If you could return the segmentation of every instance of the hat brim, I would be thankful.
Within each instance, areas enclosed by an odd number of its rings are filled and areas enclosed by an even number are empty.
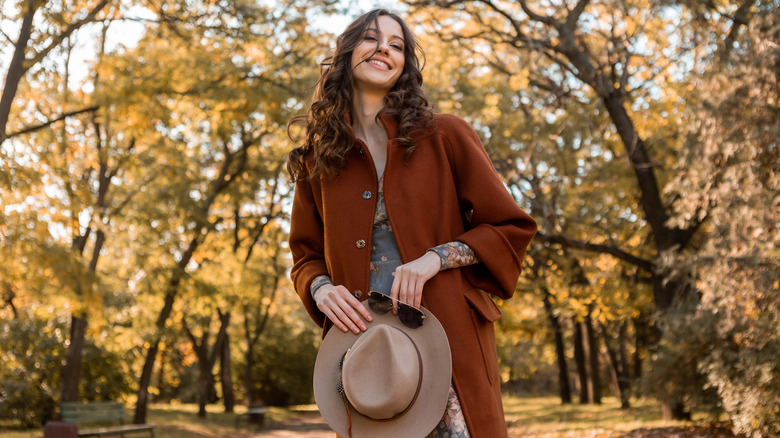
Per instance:
[[[392,438],[402,435],[409,438],[424,437],[432,431],[441,419],[446,408],[451,380],[452,365],[450,349],[446,334],[440,322],[426,308],[420,307],[426,317],[422,326],[416,329],[411,329],[403,325],[392,311],[380,316],[369,309],[374,321],[367,324],[369,330],[380,324],[385,324],[403,331],[413,340],[420,352],[423,371],[420,391],[412,406],[403,414],[391,420],[374,420],[361,414],[350,406],[349,420],[344,399],[337,389],[340,376],[339,364],[344,354],[366,331],[356,335],[350,331],[345,333],[335,327],[329,330],[322,343],[316,359],[314,371],[314,394],[316,403],[328,425],[341,436],[348,436],[348,424],[351,419],[351,431],[353,437]]]

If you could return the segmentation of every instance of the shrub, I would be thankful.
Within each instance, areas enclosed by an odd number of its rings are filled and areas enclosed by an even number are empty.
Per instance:
[[[44,312],[42,316],[29,311],[21,311],[18,318],[10,320],[0,320],[0,331],[3,341],[0,345],[0,418],[27,428],[39,427],[52,418],[60,396],[63,369],[67,352],[65,335],[68,331],[68,316]],[[121,358],[118,354],[109,352],[87,339],[85,343],[80,393],[84,400],[115,400],[129,391],[129,383],[121,365]]]

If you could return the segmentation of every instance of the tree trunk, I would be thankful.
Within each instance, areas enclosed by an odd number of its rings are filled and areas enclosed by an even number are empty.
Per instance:
[[[70,343],[63,373],[63,387],[61,399],[62,402],[75,402],[79,401],[79,385],[82,368],[83,350],[87,324],[87,318],[85,313],[80,316],[71,315],[71,324]]]
[[[605,346],[610,364],[611,374],[613,378],[616,391],[621,401],[621,409],[626,409],[630,408],[629,394],[630,390],[629,383],[629,379],[625,367],[626,363],[623,356],[625,349],[621,344],[618,348],[619,352],[610,345],[610,341],[609,334],[606,327],[600,323],[601,332],[603,336]],[[618,340],[619,344],[624,341],[625,324],[623,324],[620,329]]]
[[[199,343],[198,340],[187,324],[186,317],[182,317],[183,330],[191,342],[193,350],[196,354],[199,373],[197,381],[198,395],[197,399],[198,405],[198,417],[202,418],[206,418],[206,406],[209,402],[209,387],[213,387],[212,383],[213,379],[209,365],[208,354],[209,333],[208,322],[204,329]]]
[[[600,372],[599,349],[597,339],[595,335],[591,318],[589,312],[584,319],[584,324],[586,331],[586,352],[588,356],[589,374],[589,402],[595,404],[601,404],[601,385]]]
[[[560,322],[558,316],[554,314],[550,298],[550,292],[544,287],[543,294],[543,303],[553,332],[559,373],[559,393],[562,404],[566,404],[571,403],[571,392],[566,361],[563,334]]]
[[[635,333],[634,351],[633,360],[633,379],[638,382],[642,376],[642,352],[647,344],[646,334],[647,332],[647,328],[643,321],[643,317],[641,316],[633,320]]]
[[[250,404],[255,402],[260,399],[258,392],[255,387],[253,372],[254,362],[254,343],[248,341],[247,349],[245,355],[245,363],[244,378],[247,394],[248,403]]]
[[[139,385],[139,389],[137,395],[137,402],[133,422],[136,424],[142,424],[146,423],[146,419],[148,404],[148,388],[151,378],[155,360],[157,354],[159,343],[159,339],[151,344],[147,351],[147,355],[145,360]]]
[[[209,331],[208,326],[204,328],[200,343],[189,327],[185,318],[182,319],[183,327],[186,335],[190,339],[198,361],[199,374],[198,383],[198,401],[199,407],[198,416],[204,418],[206,415],[206,404],[215,403],[218,399],[213,371],[217,358],[221,357],[227,338],[227,330],[229,326],[230,312],[223,313],[217,308],[220,322],[220,328],[212,347],[209,346]]]
[[[691,413],[687,409],[684,404],[680,401],[669,398],[665,398],[661,400],[662,415],[663,421],[682,420],[691,421]]]
[[[133,420],[135,424],[142,424],[146,423],[146,419],[148,399],[148,389],[151,379],[160,341],[160,335],[158,334],[149,344],[139,384],[136,408]],[[161,333],[173,309],[173,305],[180,280],[181,273],[174,273],[169,283],[163,306],[158,317],[156,324],[157,332]]]
[[[226,334],[222,350],[220,356],[220,364],[222,389],[225,412],[232,413],[234,412],[235,402],[235,393],[233,387],[231,365],[230,340],[229,334]]]
[[[153,402],[163,402],[168,401],[167,396],[167,386],[166,367],[167,363],[166,358],[166,350],[164,347],[160,353],[161,357],[157,375],[157,386],[158,390],[157,394],[154,398]]]
[[[205,368],[206,364],[199,360],[198,363],[199,372],[198,385],[198,411],[197,416],[201,418],[206,418],[206,405],[208,402],[207,398],[208,396],[209,383],[208,374],[211,374]]]
[[[588,376],[585,358],[584,343],[584,338],[581,323],[575,319],[573,320],[574,330],[574,357],[578,375],[579,389],[579,402],[582,404],[588,403],[589,398],[588,383]]]
[[[165,294],[164,304],[156,322],[157,333],[149,345],[139,386],[134,422],[138,424],[145,423],[148,399],[148,389],[162,332],[173,310],[173,306],[181,279],[195,251],[199,245],[212,229],[213,224],[205,222],[194,228],[195,235],[190,242],[188,247],[174,269]],[[211,183],[209,194],[200,207],[203,217],[208,217],[210,208],[219,194],[229,186],[245,170],[248,157],[248,152],[251,142],[245,142],[239,151],[226,154],[218,175]],[[239,165],[230,167],[236,157]]]

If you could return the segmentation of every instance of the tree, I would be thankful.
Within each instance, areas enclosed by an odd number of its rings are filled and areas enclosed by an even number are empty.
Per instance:
[[[14,44],[13,56],[9,64],[0,101],[0,145],[8,138],[43,128],[68,117],[95,110],[94,106],[64,112],[55,116],[46,116],[48,121],[19,129],[11,134],[6,131],[12,108],[20,82],[31,69],[39,66],[44,59],[79,29],[100,19],[100,14],[110,4],[110,0],[97,0],[84,4],[79,1],[61,3],[53,3],[37,0],[18,0],[17,10],[21,19],[18,38]],[[40,9],[44,20],[37,30],[34,26],[34,18]]]
[[[574,249],[609,254],[632,266],[637,278],[650,280],[657,315],[654,336],[647,336],[637,327],[635,340],[658,338],[658,332],[677,337],[668,327],[686,327],[675,322],[699,304],[701,272],[698,255],[713,238],[714,223],[733,224],[727,214],[715,220],[713,213],[719,209],[722,182],[716,178],[737,169],[721,159],[735,155],[718,147],[749,126],[760,135],[761,152],[752,154],[760,161],[750,173],[762,174],[760,163],[775,157],[776,147],[766,134],[777,120],[759,104],[751,123],[722,122],[730,131],[712,129],[716,124],[699,122],[701,115],[723,107],[700,97],[700,90],[722,91],[721,79],[730,76],[735,84],[757,84],[755,96],[774,96],[775,90],[756,91],[773,81],[769,61],[758,68],[741,69],[733,66],[754,64],[755,59],[775,59],[753,52],[776,36],[770,17],[776,15],[777,1],[672,2],[668,1],[584,2],[549,1],[491,2],[433,1],[410,2],[416,6],[437,5],[440,9],[419,12],[430,19],[425,25],[444,39],[459,44],[470,63],[480,59],[497,74],[506,75],[506,83],[524,85],[515,95],[499,93],[474,120],[485,129],[486,145],[508,143],[510,147],[493,156],[504,175],[520,174],[525,182],[518,185],[527,198],[536,199],[540,191],[529,183],[541,172],[524,157],[541,155],[542,172],[562,179],[558,185],[576,207],[569,209],[565,203],[547,203],[543,218],[555,212],[563,226],[544,220],[537,240]],[[552,160],[537,143],[554,150],[561,147],[545,139],[551,122],[557,122],[568,136],[559,142],[572,142],[567,152],[577,157],[570,167],[560,167],[564,160]],[[665,402],[665,416],[686,416],[681,395],[659,394]],[[494,109],[496,104],[518,120],[531,119],[537,110],[547,114],[533,122],[516,124],[531,133],[506,128],[511,117]],[[716,162],[715,173],[699,172],[713,161],[701,160],[701,144],[708,145]],[[763,205],[772,205],[767,185],[740,197],[740,205],[749,195],[762,199]],[[604,184],[605,174],[622,175],[631,171],[631,184]],[[580,117],[589,117],[596,126],[606,116],[611,126],[598,131],[578,122]],[[720,79],[703,86],[700,77],[719,77],[706,71],[713,66],[726,72]],[[749,221],[759,230],[772,230],[766,222]],[[585,145],[597,160],[577,154]],[[758,149],[739,143],[748,156]],[[765,278],[765,273],[757,268],[751,278]],[[604,200],[597,205],[582,193]],[[618,139],[623,151],[610,146]],[[762,32],[749,32],[754,22]],[[680,38],[667,37],[676,28]],[[689,358],[700,365],[702,356]],[[582,267],[587,270],[591,262],[586,259]]]

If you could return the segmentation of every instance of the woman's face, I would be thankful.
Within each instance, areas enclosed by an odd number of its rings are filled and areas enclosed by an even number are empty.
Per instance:
[[[371,24],[363,35],[360,42],[352,53],[351,64],[355,78],[357,91],[380,91],[386,93],[393,87],[403,71],[405,63],[404,51],[405,45],[402,28],[399,23],[389,16],[379,16],[377,21],[378,29]]]

